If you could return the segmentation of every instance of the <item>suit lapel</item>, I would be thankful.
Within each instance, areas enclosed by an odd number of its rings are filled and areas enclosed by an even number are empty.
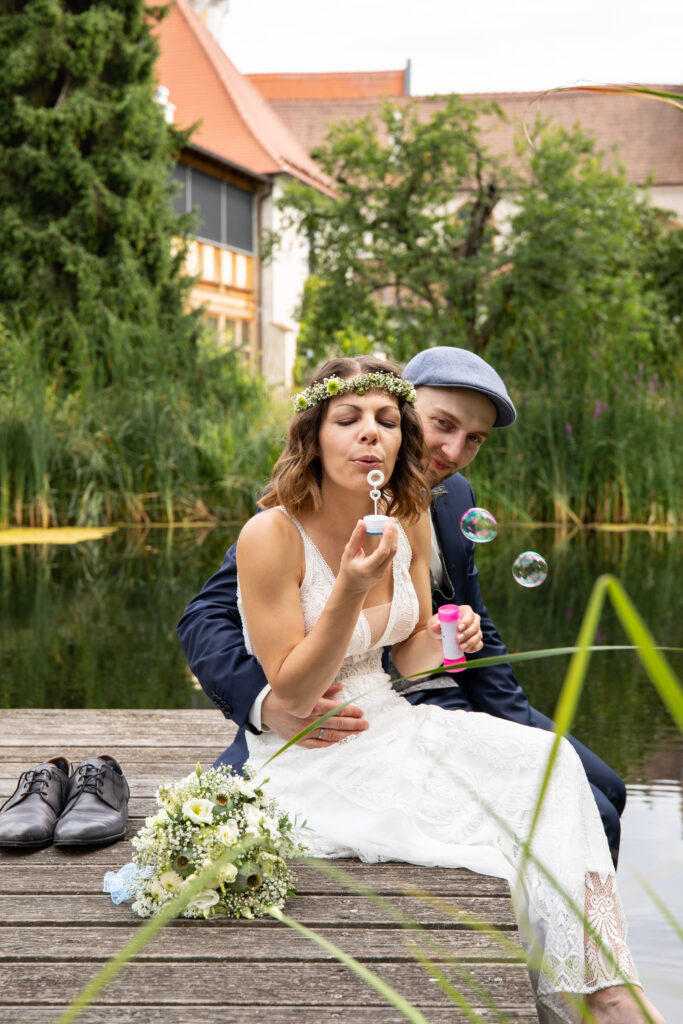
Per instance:
[[[443,576],[441,586],[432,585],[432,594],[433,610],[438,609],[441,605],[453,602],[455,594],[454,589],[448,570],[446,561],[444,557],[437,505],[447,494],[446,487],[438,486],[432,489],[431,519],[438,552],[442,567]]]

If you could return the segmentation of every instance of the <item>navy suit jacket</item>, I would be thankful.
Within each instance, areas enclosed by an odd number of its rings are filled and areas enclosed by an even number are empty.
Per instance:
[[[234,743],[223,752],[217,763],[230,764],[239,771],[248,757],[245,730],[255,731],[247,720],[251,706],[267,681],[258,661],[246,651],[236,597],[237,582],[236,547],[234,543],[226,554],[220,569],[207,582],[198,595],[191,600],[178,624],[177,632],[190,667],[207,694],[227,718],[237,723],[238,733]],[[441,592],[434,593],[435,608],[444,603],[468,604],[480,615],[484,644],[482,651],[468,659],[503,654],[507,651],[484,605],[478,582],[478,574],[474,561],[474,544],[465,538],[460,529],[460,518],[466,510],[477,505],[474,492],[464,477],[457,473],[434,491],[433,515],[447,577]],[[472,670],[459,674],[458,683],[465,700],[459,699],[458,706],[468,707],[523,724],[530,724],[531,708],[508,663],[479,670]],[[426,701],[450,706],[448,688],[412,692],[406,697],[412,704]]]

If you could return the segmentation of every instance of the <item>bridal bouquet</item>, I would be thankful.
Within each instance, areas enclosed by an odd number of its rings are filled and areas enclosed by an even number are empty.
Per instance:
[[[198,764],[195,771],[183,779],[160,787],[156,797],[159,810],[132,839],[134,870],[129,886],[134,911],[142,917],[154,916],[205,869],[220,862],[209,886],[196,894],[180,913],[185,917],[252,917],[265,915],[272,906],[281,909],[287,897],[294,894],[294,876],[283,858],[304,852],[304,848],[292,839],[293,824],[252,780],[254,775],[238,776],[226,767],[212,768],[204,772]]]

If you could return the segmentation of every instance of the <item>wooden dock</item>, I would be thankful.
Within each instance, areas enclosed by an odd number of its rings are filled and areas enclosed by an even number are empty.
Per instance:
[[[398,1024],[406,1019],[344,966],[286,926],[272,920],[236,921],[221,919],[213,922],[180,920],[169,926],[101,993],[98,1001],[78,1018],[84,1024]],[[127,904],[116,907],[102,891],[102,874],[130,860],[131,846],[122,842],[105,848],[75,852],[52,847],[32,852],[0,851],[0,1019],[6,1024],[53,1024],[76,994],[131,937],[139,923]],[[215,711],[1,710],[0,721],[0,804],[14,789],[20,772],[61,753],[77,764],[86,757],[107,752],[120,760],[131,788],[129,836],[134,834],[154,807],[154,793],[162,777],[171,780],[188,773],[198,761],[206,768],[229,741],[232,727]],[[491,937],[467,928],[451,912],[457,908],[475,913],[517,943],[517,933],[507,884],[465,871],[420,868],[398,863],[371,865],[348,861],[336,862],[420,924],[440,946],[434,958],[451,981],[468,977],[470,986],[462,990],[486,1022],[497,1018],[483,991],[484,987],[513,1024],[531,1024],[538,1020],[525,966]],[[406,947],[411,933],[399,927],[383,909],[310,866],[297,866],[298,896],[285,907],[290,916],[321,933],[383,978],[422,1011],[429,1024],[462,1024],[471,1018],[451,1003]],[[411,885],[440,898],[438,906],[406,894]]]

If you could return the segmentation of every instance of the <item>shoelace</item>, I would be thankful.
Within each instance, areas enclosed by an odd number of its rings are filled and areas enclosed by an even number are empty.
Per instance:
[[[27,794],[33,793],[37,793],[42,796],[46,795],[48,786],[52,775],[48,769],[42,769],[39,771],[32,769],[21,774],[26,783],[27,787]]]
[[[89,792],[100,796],[100,788],[103,784],[105,772],[105,768],[96,766],[91,764],[85,764],[78,767],[77,772],[79,777],[76,783],[76,792]]]

